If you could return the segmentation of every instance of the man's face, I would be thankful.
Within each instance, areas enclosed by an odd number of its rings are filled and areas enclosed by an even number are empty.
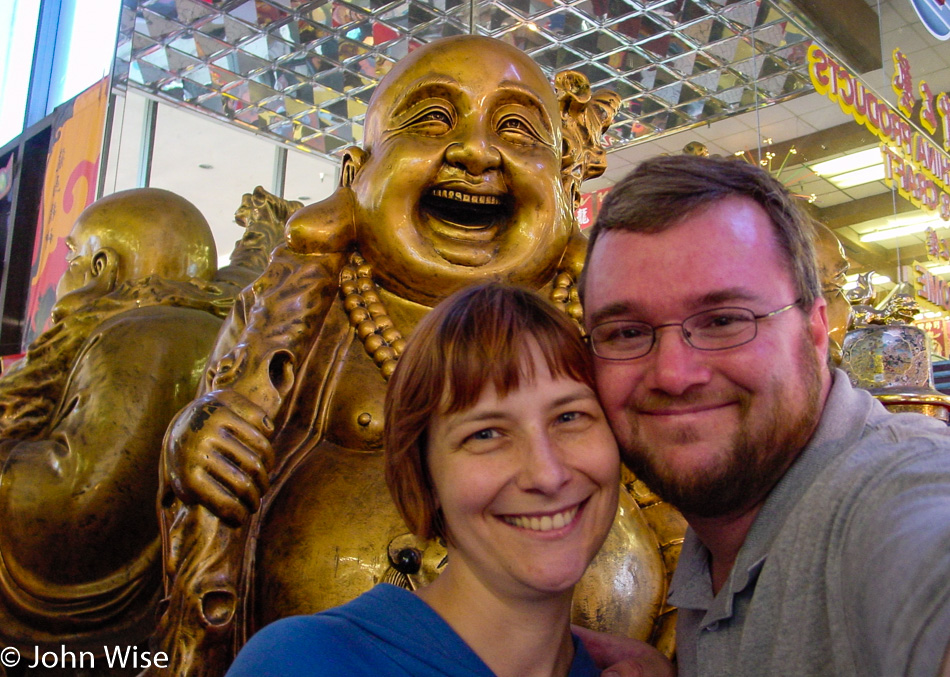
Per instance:
[[[656,492],[688,515],[711,517],[740,513],[761,502],[813,434],[831,378],[823,365],[827,347],[827,326],[822,299],[803,311],[796,308],[759,321],[756,339],[744,345],[719,351],[698,351],[686,343],[680,326],[660,329],[650,354],[627,362],[596,359],[596,375],[599,394],[628,466]],[[751,199],[735,197],[719,201],[692,214],[660,234],[607,231],[599,238],[589,259],[584,303],[588,329],[605,321],[629,319],[656,325],[680,322],[697,312],[726,306],[745,307],[759,316],[796,301],[794,286],[773,234],[773,227],[767,213]]]
[[[565,249],[571,226],[568,206],[560,184],[560,142],[558,109],[553,89],[537,66],[522,52],[492,39],[464,36],[421,48],[395,67],[376,94],[367,117],[366,139],[369,155],[351,183],[358,201],[357,236],[361,252],[372,265],[383,286],[413,300],[429,304],[472,282],[490,277],[526,284],[541,284],[550,278]]]

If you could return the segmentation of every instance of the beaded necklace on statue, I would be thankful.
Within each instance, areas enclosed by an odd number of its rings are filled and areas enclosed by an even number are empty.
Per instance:
[[[384,379],[388,381],[405,346],[405,339],[402,334],[394,325],[372,279],[372,268],[359,253],[353,252],[348,263],[343,266],[340,276],[340,293],[350,322],[368,355],[372,358],[381,371]],[[551,296],[552,302],[580,325],[582,317],[582,310],[572,275],[561,271],[555,278]]]

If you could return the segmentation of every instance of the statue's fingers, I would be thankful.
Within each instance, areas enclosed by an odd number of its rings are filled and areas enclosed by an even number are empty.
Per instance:
[[[190,492],[194,500],[187,500],[178,495],[187,505],[200,505],[208,509],[211,513],[231,526],[238,526],[246,521],[250,513],[246,507],[214,478],[202,470],[194,473],[189,479],[190,486],[196,490]]]
[[[200,472],[198,479],[202,486],[201,501],[211,512],[232,526],[245,523],[250,515],[259,509],[261,495],[254,483],[242,472],[223,459],[221,463],[211,465],[205,470]]]
[[[268,485],[268,472],[274,467],[275,455],[273,448],[265,434],[251,423],[241,420],[233,420],[224,426],[220,449],[226,457],[250,475],[254,476],[259,486],[263,488]]]
[[[267,440],[258,434],[252,434],[239,437],[232,431],[228,430],[220,441],[216,452],[250,482],[254,485],[259,496],[266,492],[270,486],[269,469],[273,466],[274,454],[273,449]],[[248,443],[247,437],[254,438],[252,443]]]

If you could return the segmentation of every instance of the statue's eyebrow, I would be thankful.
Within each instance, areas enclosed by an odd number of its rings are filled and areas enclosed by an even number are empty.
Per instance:
[[[535,110],[548,132],[553,133],[554,125],[549,113],[540,98],[535,91],[519,82],[506,80],[501,82],[494,100],[512,100]]]
[[[451,77],[439,74],[427,74],[412,82],[396,99],[391,109],[390,117],[395,118],[420,101],[430,98],[442,98],[452,102],[456,101],[463,91],[458,81]],[[536,92],[518,81],[504,80],[499,84],[499,88],[491,98],[495,106],[498,102],[513,101],[535,110],[546,130],[553,135],[555,127],[549,112]]]
[[[391,116],[396,117],[420,101],[435,97],[454,100],[461,90],[457,81],[447,76],[427,74],[410,84],[395,101],[391,111]]]

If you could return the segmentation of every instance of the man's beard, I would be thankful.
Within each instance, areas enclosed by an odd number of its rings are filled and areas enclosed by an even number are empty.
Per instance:
[[[664,449],[659,445],[648,446],[640,438],[635,417],[631,419],[632,431],[630,439],[621,441],[621,452],[625,464],[658,495],[685,514],[708,518],[737,513],[762,500],[781,478],[808,442],[818,422],[821,408],[821,362],[813,345],[804,334],[798,358],[803,398],[800,409],[789,412],[783,405],[786,401],[780,394],[786,390],[783,383],[771,383],[772,405],[768,411],[758,414],[755,421],[750,420],[753,395],[743,392],[739,396],[739,427],[717,465],[695,471],[688,476],[677,474],[663,460]],[[682,430],[675,433],[670,443],[678,445],[697,441],[701,432]]]

